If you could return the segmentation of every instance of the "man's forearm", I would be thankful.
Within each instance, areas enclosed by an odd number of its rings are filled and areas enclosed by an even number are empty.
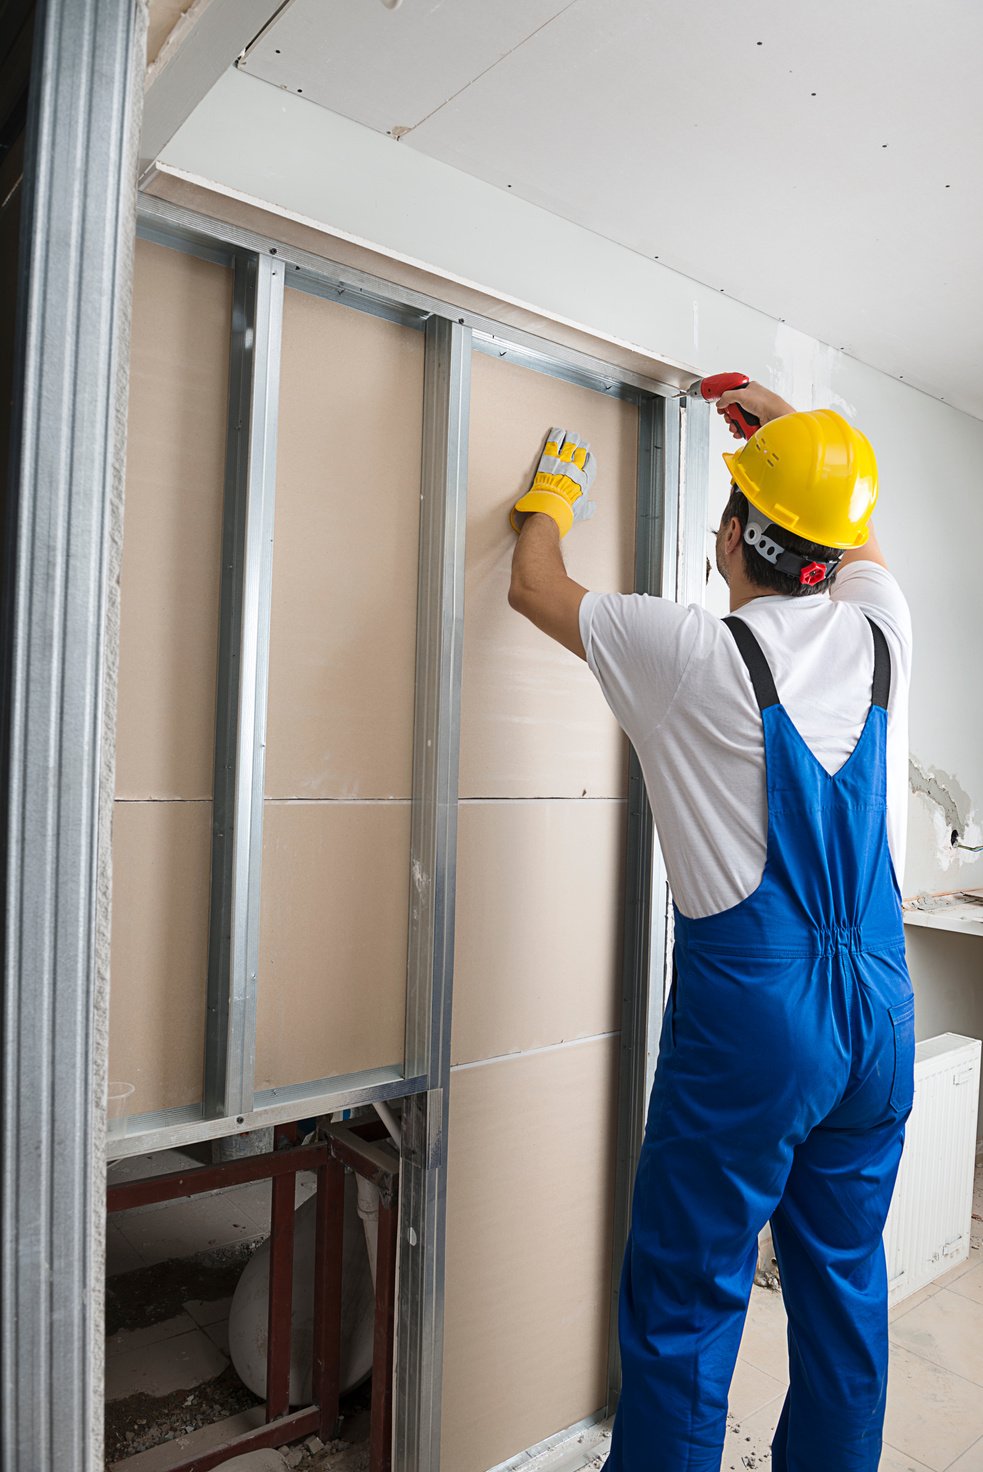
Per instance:
[[[579,632],[579,606],[587,590],[568,577],[561,554],[559,528],[550,516],[537,513],[526,517],[518,536],[513,556],[509,603],[538,627],[579,657],[586,658]]]
[[[552,518],[541,513],[526,516],[517,538],[513,556],[510,602],[514,594],[521,595],[543,589],[549,582],[566,576],[560,545],[559,527]]]

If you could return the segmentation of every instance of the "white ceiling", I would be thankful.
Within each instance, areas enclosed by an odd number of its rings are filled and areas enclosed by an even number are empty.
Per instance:
[[[813,7],[780,0],[683,0],[406,0],[393,12],[377,0],[294,0],[248,52],[244,69],[467,172],[697,279],[983,418],[983,94],[978,67],[983,48],[983,7],[972,0],[827,0]]]

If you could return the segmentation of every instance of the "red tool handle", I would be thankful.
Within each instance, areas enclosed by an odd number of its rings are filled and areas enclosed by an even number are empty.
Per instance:
[[[706,401],[714,401],[726,392],[745,388],[750,381],[747,375],[740,373],[721,373],[703,378],[700,383],[700,394]],[[760,426],[760,418],[742,409],[739,404],[735,403],[725,407],[724,417],[730,425],[734,425],[745,439],[750,438]]]

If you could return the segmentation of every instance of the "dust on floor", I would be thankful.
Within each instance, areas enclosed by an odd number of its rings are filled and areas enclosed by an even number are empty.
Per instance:
[[[214,1424],[255,1410],[263,1404],[240,1380],[227,1357],[224,1323],[236,1284],[258,1242],[247,1241],[146,1265],[108,1279],[106,1293],[106,1320],[109,1337],[108,1378],[111,1387],[113,1358],[122,1355],[131,1371],[140,1358],[155,1355],[164,1362],[172,1360],[179,1333],[157,1339],[153,1335],[185,1320],[189,1332],[182,1337],[208,1338],[217,1372],[195,1383],[157,1393],[142,1390],[107,1400],[105,1416],[105,1466],[115,1472],[159,1472],[199,1450],[198,1441]],[[368,1472],[370,1381],[341,1398],[342,1436],[326,1445],[312,1436],[283,1451],[289,1466],[300,1472]],[[227,1436],[243,1428],[232,1421]]]

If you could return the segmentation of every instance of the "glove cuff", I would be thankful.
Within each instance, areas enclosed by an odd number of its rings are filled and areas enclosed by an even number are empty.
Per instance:
[[[558,525],[561,537],[566,535],[573,525],[574,515],[571,505],[562,495],[534,488],[525,494],[516,504],[511,514],[510,519],[513,529],[518,531],[522,523],[516,521],[516,513],[542,513],[551,517]]]

